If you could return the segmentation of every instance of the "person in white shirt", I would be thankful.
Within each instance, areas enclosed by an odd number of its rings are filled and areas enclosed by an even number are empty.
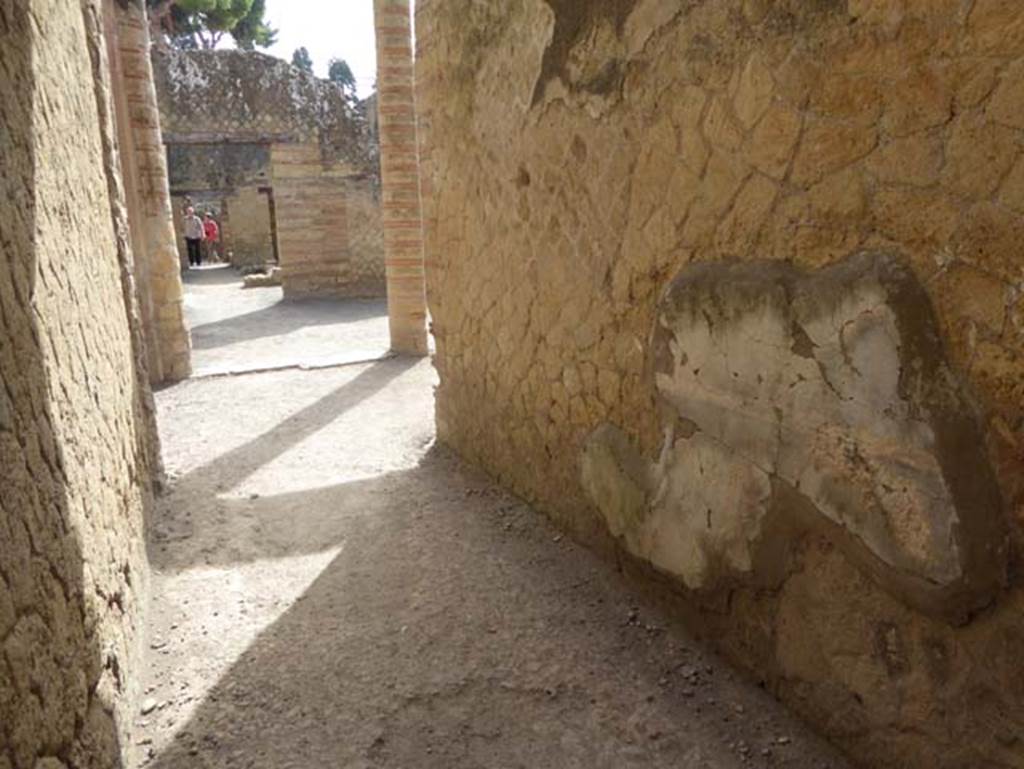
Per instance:
[[[197,267],[202,265],[202,254],[201,245],[205,237],[204,225],[202,219],[195,214],[195,209],[191,206],[185,209],[184,226],[184,236],[187,246],[190,267]]]

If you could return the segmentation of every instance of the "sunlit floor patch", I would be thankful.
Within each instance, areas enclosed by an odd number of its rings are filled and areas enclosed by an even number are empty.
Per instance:
[[[391,429],[393,422],[401,419],[403,409],[397,408],[369,429],[357,425],[358,415],[344,416],[286,451],[219,495],[223,498],[236,500],[268,498],[305,493],[328,493],[331,488],[375,478],[415,467],[433,444],[433,431],[425,431],[399,443],[392,439],[396,431]],[[348,445],[356,434],[361,436],[359,447]]]
[[[390,346],[386,299],[311,300],[285,301],[280,287],[242,289],[242,276],[229,267],[212,267],[186,273],[185,317],[192,336],[194,376],[201,377],[289,367],[319,368],[378,359],[387,355]]]

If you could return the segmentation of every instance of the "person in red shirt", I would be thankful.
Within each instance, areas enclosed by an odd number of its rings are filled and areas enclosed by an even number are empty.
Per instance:
[[[203,227],[205,236],[204,241],[206,245],[208,261],[212,261],[216,258],[219,262],[219,247],[220,235],[218,223],[213,219],[213,212],[207,211],[204,215]]]

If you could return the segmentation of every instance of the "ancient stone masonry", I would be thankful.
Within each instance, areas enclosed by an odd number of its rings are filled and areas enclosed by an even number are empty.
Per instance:
[[[148,27],[143,3],[139,0],[124,1],[104,0],[105,27],[118,132],[119,153],[130,221],[135,278],[146,343],[148,369],[152,383],[180,380],[191,374],[190,341],[183,314],[183,292],[168,182],[166,158],[163,145],[149,53]]]
[[[410,5],[408,0],[374,0],[375,24],[379,76],[377,101],[378,121],[372,128],[379,134],[384,191],[383,210],[388,280],[389,321],[392,346],[398,352],[419,355],[427,354],[426,307],[419,155],[415,101]]]
[[[156,448],[147,407],[148,390],[130,268],[132,259],[118,162],[101,4],[29,0],[0,7],[0,193],[0,221],[4,222],[0,263],[0,542],[0,766],[16,769],[118,767],[132,711],[140,657],[147,577],[142,528]]]
[[[352,109],[336,85],[320,80],[270,56],[236,51],[176,51],[153,54],[170,174],[170,184],[179,218],[186,196],[200,209],[212,208],[221,220],[225,245],[236,265],[281,263],[284,291],[289,296],[378,296],[384,294],[384,265],[377,155],[364,109]]]
[[[595,545],[616,547],[674,579],[701,626],[722,650],[870,767],[1024,767],[1024,682],[1018,660],[1024,644],[1024,593],[1018,575],[1024,536],[1024,256],[1024,12],[1010,0],[851,0],[847,2],[652,0],[583,3],[527,0],[499,3],[417,2],[417,76],[429,301],[440,375],[437,407],[439,435]]]

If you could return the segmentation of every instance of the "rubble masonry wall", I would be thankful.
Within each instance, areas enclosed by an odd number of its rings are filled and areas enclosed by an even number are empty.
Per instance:
[[[417,61],[429,298],[440,377],[436,414],[440,437],[591,543],[624,553],[681,592],[695,628],[868,767],[1024,766],[1024,679],[1018,659],[1024,640],[1024,594],[1019,575],[1024,505],[1024,13],[1010,0],[776,0],[636,0],[580,4],[564,0],[516,0],[502,4],[429,1],[417,3]],[[860,402],[878,405],[877,420],[853,408]]]

